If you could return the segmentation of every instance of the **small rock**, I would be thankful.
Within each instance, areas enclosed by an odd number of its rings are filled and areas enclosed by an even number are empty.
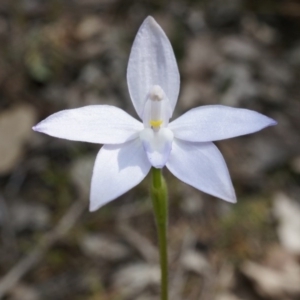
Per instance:
[[[82,60],[90,60],[95,59],[103,55],[103,54],[106,49],[106,44],[100,39],[90,39],[92,40],[88,40],[81,45],[78,50],[78,54]]]
[[[147,288],[153,286],[158,286],[160,281],[160,270],[159,266],[154,265],[150,265],[143,263],[138,263],[129,265],[119,270],[114,276],[114,284],[115,288],[121,291],[123,298],[127,299],[136,295],[142,292]]]
[[[285,195],[280,193],[275,196],[273,212],[279,221],[279,225],[277,231],[280,241],[283,247],[289,251],[294,254],[300,255],[300,205],[289,198]]]
[[[80,76],[79,80],[84,83],[87,87],[96,87],[99,89],[108,85],[108,81],[106,77],[102,72],[99,67],[98,67],[94,64],[87,64],[83,69],[80,75]]]
[[[130,249],[118,241],[99,235],[87,235],[82,238],[81,243],[81,247],[84,253],[89,256],[93,258],[99,258],[111,261],[118,261],[123,259],[127,257],[130,253]]]
[[[225,264],[220,270],[218,274],[218,287],[224,291],[230,290],[234,287],[236,283],[236,279],[234,267],[233,266],[229,264]]]
[[[147,294],[143,295],[141,295],[135,300],[157,300],[157,297],[155,296],[151,296]]]
[[[185,111],[198,106],[205,104],[211,104],[215,102],[217,102],[216,97],[215,91],[213,90],[211,85],[209,84],[204,83],[199,80],[188,80],[190,81],[185,81],[182,86],[181,97],[180,95],[181,100],[178,104],[180,108],[181,111]]]
[[[242,20],[242,24],[241,24],[244,30],[247,35],[251,35],[253,37],[261,43],[269,46],[273,44],[277,41],[278,37],[277,31],[264,22],[260,22],[259,19],[254,16],[250,15],[245,15]]]
[[[45,5],[44,3],[37,0],[24,0],[20,2],[21,7],[20,8],[26,16],[27,15],[35,15],[41,13],[41,10],[42,12],[44,8],[45,9],[44,5]]]
[[[76,35],[78,39],[83,40],[89,39],[99,34],[101,34],[106,30],[106,26],[101,19],[95,16],[87,16],[80,22],[76,30],[75,31],[75,35]]]
[[[201,212],[203,208],[204,202],[202,197],[201,194],[197,191],[188,187],[186,188],[184,187],[181,193],[182,200],[180,206],[183,212],[191,216],[199,215]]]
[[[91,276],[91,272],[90,269],[85,269],[83,264],[82,268],[76,269],[70,269],[66,268],[57,274],[53,273],[42,280],[35,282],[37,288],[43,300],[48,299],[50,300],[71,299],[77,298],[73,295],[78,295],[92,287],[88,286],[88,276]],[[101,274],[97,274],[98,276],[98,280],[102,282]],[[93,288],[97,287],[97,285],[93,285]]]
[[[189,27],[193,32],[198,33],[206,27],[206,23],[204,19],[204,16],[203,11],[192,9],[194,10],[191,10],[187,18],[187,23]]]
[[[243,37],[234,36],[230,36],[221,40],[221,49],[225,55],[229,57],[237,60],[246,61],[254,61],[258,59],[260,54],[260,53],[258,49],[253,42]]]
[[[225,105],[234,106],[240,106],[241,103],[251,100],[256,97],[259,93],[258,85],[257,84],[252,77],[251,71],[249,67],[245,64],[241,63],[228,63],[220,65],[217,69],[216,74],[214,80],[217,90],[219,90],[221,94],[221,103]]]
[[[14,221],[13,223],[16,230],[32,229],[37,230],[41,230],[45,229],[49,226],[51,217],[50,218],[50,213],[48,209],[43,205],[39,204],[27,203],[15,203],[11,208],[11,216]]]
[[[206,13],[206,19],[208,23],[212,26],[219,27],[229,26],[237,23],[240,19],[241,15],[243,15],[241,11],[242,9],[242,1],[238,0],[212,0],[207,3],[206,8],[207,6]]]
[[[300,295],[300,269],[299,265],[295,262],[286,266],[284,270],[276,270],[272,268],[268,267],[249,261],[244,263],[241,269],[242,273],[251,280],[255,283],[256,289],[259,294],[264,297],[269,297],[280,300],[283,299],[290,299],[286,297],[295,297]]]
[[[188,250],[183,255],[181,262],[185,269],[188,271],[194,272],[201,275],[206,274],[210,269],[210,265],[206,258],[200,253],[198,251],[192,250]]]
[[[291,49],[287,55],[286,59],[292,64],[297,67],[299,67],[300,65],[300,44],[298,43]]]
[[[9,27],[8,21],[6,20],[7,19],[1,16],[0,19],[0,36],[2,36],[8,33]]]
[[[2,141],[0,144],[0,174],[6,174],[15,168],[15,167],[19,162],[22,156],[23,152],[23,147],[33,133],[32,127],[36,122],[36,112],[31,106],[27,105],[22,105],[3,111],[0,115],[0,141]]]
[[[260,156],[263,146],[259,149],[254,149],[257,143],[251,143],[252,138],[248,141],[249,140],[235,142],[232,144],[236,144],[241,154],[239,157],[234,157],[230,160],[236,163],[232,165],[232,171],[235,177],[245,182],[246,179],[250,185],[254,184],[258,186],[260,185],[261,179],[265,177],[267,172],[277,166],[281,165],[282,161],[285,161],[284,156],[279,152],[277,156],[276,152],[276,148],[271,149],[273,144],[268,145],[269,141],[266,141],[266,152]],[[249,147],[253,147],[253,149],[249,149]],[[245,151],[241,150],[245,149]],[[268,156],[268,152],[270,156]]]
[[[261,86],[261,96],[264,100],[269,102],[271,104],[284,104],[287,98],[287,94],[286,90],[282,85],[272,84],[266,84]]]
[[[281,85],[286,86],[290,85],[293,81],[294,79],[294,75],[291,68],[290,68],[288,64],[281,62],[277,60],[276,61],[272,60],[265,60],[267,59],[263,60],[260,66],[261,68],[261,75],[263,79],[264,80],[269,83],[272,83]]]
[[[78,188],[84,198],[88,198],[89,197],[90,189],[90,180],[92,175],[94,163],[95,163],[95,155],[88,155],[75,160],[70,169],[71,178]]]
[[[211,37],[203,35],[204,36],[188,41],[186,46],[187,52],[183,61],[182,66],[183,71],[186,76],[197,77],[197,76],[204,77],[209,73],[213,72],[215,69],[223,60],[222,56],[218,52],[216,43]]]
[[[272,169],[282,164],[285,160],[288,154],[287,152],[288,150],[281,140],[281,142],[275,139],[267,137],[267,133],[262,133],[259,135],[252,136],[249,140],[242,142],[245,148],[250,146],[249,150],[245,149],[244,155],[247,155],[238,167],[243,169],[244,174],[255,177],[255,173],[257,176],[261,175],[267,171]]]
[[[27,285],[21,284],[16,285],[9,294],[10,297],[8,298],[11,300],[40,300],[41,298],[39,294],[33,287]]]
[[[236,295],[229,293],[221,293],[217,295],[215,299],[216,300],[242,300],[242,298],[236,296]]]
[[[98,93],[96,92],[90,91],[92,92],[88,92],[84,93],[84,95],[82,101],[85,105],[100,105],[98,104],[103,103],[102,101],[104,100],[106,105],[111,105],[111,100],[107,97],[100,97]]]
[[[297,157],[293,159],[291,163],[291,167],[294,172],[298,174],[300,174],[300,156],[297,156]]]

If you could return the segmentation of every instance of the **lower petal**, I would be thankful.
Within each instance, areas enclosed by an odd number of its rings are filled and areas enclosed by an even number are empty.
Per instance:
[[[172,174],[184,182],[204,192],[230,202],[236,202],[236,198],[234,190],[226,164],[222,155],[215,145],[209,142],[203,143],[197,143],[182,141],[175,138],[173,142],[173,147],[168,161],[166,165]]]
[[[154,168],[160,168],[164,167],[169,157],[172,148],[173,136],[172,131],[167,128],[162,128],[156,131],[150,128],[146,128],[140,132],[140,140],[141,140],[149,161]]]
[[[151,167],[143,148],[141,141],[136,139],[120,145],[104,145],[99,152],[96,159],[94,167],[91,185],[90,202],[90,211],[94,211],[109,202],[117,198],[141,182],[147,175]]]

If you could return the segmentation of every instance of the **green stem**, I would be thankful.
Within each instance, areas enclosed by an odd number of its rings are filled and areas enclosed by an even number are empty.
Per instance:
[[[162,175],[161,169],[152,168],[152,173],[151,171],[152,178],[151,191],[151,195],[153,206],[154,213],[157,227],[159,243],[160,260],[161,274],[161,300],[168,300],[168,266],[167,243],[167,234],[168,212],[167,189],[165,181]]]

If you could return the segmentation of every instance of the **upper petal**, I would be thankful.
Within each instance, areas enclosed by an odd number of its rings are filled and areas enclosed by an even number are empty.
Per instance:
[[[145,177],[149,171],[151,166],[147,158],[139,139],[135,139],[133,140],[121,145],[104,145],[98,153],[94,167],[91,185],[90,202],[90,211],[94,211],[123,194],[141,182]]]
[[[192,109],[181,116],[169,124],[169,128],[174,131],[174,136],[182,140],[200,142],[213,141],[225,139],[256,132],[268,126],[272,126],[278,123],[272,119],[252,110],[238,108],[234,108],[220,105],[212,105],[210,106],[204,106]]]
[[[133,139],[137,136],[139,131],[143,129],[143,125],[138,121],[122,110],[116,107],[105,105],[92,105],[85,107],[60,111],[50,116],[33,127],[34,130],[53,136],[70,140],[98,143],[102,144],[107,143],[113,144],[120,143]]]
[[[204,192],[230,202],[236,202],[236,197],[229,173],[225,162],[221,153],[213,143],[193,143],[174,139],[171,153],[166,165],[169,170],[178,178],[184,182]]]
[[[166,35],[162,29],[150,15],[145,20],[139,29],[134,41],[131,51],[128,64],[127,73],[127,79],[129,91],[131,98],[138,115],[142,118],[142,114],[147,96],[153,85],[158,85],[162,88],[170,102],[173,111],[177,101],[179,91],[180,81],[178,68],[172,47]]]

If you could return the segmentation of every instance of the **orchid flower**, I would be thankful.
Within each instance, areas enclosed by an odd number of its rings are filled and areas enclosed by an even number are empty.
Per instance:
[[[50,116],[32,128],[35,130],[56,137],[71,140],[103,144],[96,158],[92,177],[90,197],[90,210],[93,211],[123,194],[141,182],[147,175],[151,167],[160,169],[166,166],[177,178],[201,191],[230,202],[236,202],[235,193],[227,167],[222,155],[212,142],[252,133],[276,124],[274,120],[254,111],[217,105],[211,105],[194,108],[184,114],[175,120],[170,122],[178,97],[180,85],[180,78],[178,68],[171,44],[163,30],[152,17],[147,17],[141,26],[136,36],[131,51],[127,71],[127,79],[130,96],[136,111],[142,122],[137,120],[119,108],[106,105],[94,105],[60,111]]]

